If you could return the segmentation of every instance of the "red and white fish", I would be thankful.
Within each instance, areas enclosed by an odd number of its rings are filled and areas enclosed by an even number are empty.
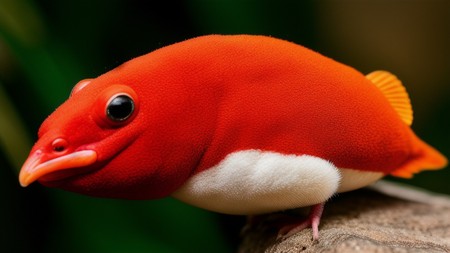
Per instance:
[[[446,158],[417,137],[410,128],[413,116],[409,98],[400,81],[393,75],[385,71],[377,71],[365,76],[354,69],[293,43],[269,37],[244,35],[230,36],[213,35],[195,38],[160,49],[132,60],[94,79],[83,80],[75,86],[69,99],[44,121],[39,131],[39,137],[20,173],[20,182],[23,187],[37,180],[44,185],[99,197],[138,199],[150,199],[172,196],[198,207],[229,214],[257,214],[314,205],[308,221],[298,225],[295,231],[308,225],[312,225],[314,238],[318,238],[318,226],[324,202],[336,193],[357,189],[370,184],[386,175],[409,177],[424,169],[438,169],[447,165]]]

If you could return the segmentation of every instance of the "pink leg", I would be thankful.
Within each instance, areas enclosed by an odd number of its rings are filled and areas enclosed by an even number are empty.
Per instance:
[[[307,219],[299,223],[288,225],[285,226],[281,228],[278,234],[278,238],[281,237],[288,237],[310,226],[312,227],[313,236],[313,240],[318,240],[319,236],[319,230],[318,228],[323,211],[325,203],[321,203],[313,206],[312,207]]]

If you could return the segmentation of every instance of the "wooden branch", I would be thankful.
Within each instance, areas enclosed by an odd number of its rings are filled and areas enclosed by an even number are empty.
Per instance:
[[[371,187],[351,192],[340,194],[327,203],[320,227],[320,237],[318,241],[312,241],[312,234],[311,229],[306,229],[285,239],[276,239],[277,233],[281,223],[285,222],[287,214],[274,214],[261,217],[244,228],[242,234],[243,240],[238,251],[240,253],[250,253],[267,252],[274,253],[315,252],[380,252],[450,252],[450,198],[395,184],[381,181]]]

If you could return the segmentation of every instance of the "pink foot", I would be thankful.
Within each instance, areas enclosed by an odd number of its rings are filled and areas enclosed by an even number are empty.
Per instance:
[[[283,227],[279,230],[278,236],[277,238],[285,237],[283,238],[285,238],[290,236],[310,226],[312,227],[313,236],[313,240],[318,240],[319,236],[319,232],[318,228],[323,211],[325,203],[321,203],[313,206],[312,207],[307,219],[299,223],[287,225]]]

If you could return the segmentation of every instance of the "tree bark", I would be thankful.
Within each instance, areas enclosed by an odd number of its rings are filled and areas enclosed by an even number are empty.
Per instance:
[[[242,230],[242,242],[239,248],[238,253],[250,253],[267,252],[274,253],[315,252],[380,252],[450,252],[450,197],[430,193],[391,183],[381,181],[373,186],[355,191],[340,194],[332,199],[326,204],[324,213],[319,227],[320,237],[318,241],[313,241],[311,228],[305,229],[287,238],[277,239],[277,233],[280,227],[293,217],[292,213],[274,214],[256,217]],[[294,216],[300,216],[297,212]]]

